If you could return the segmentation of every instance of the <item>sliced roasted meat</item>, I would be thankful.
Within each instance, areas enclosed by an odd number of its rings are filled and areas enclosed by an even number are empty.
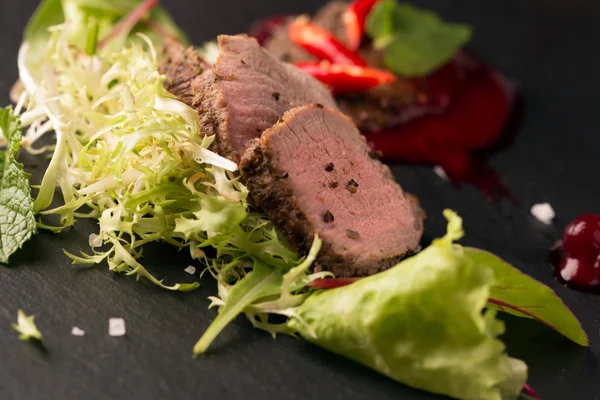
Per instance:
[[[190,93],[193,95],[192,105],[198,112],[203,133],[209,135],[216,134],[217,152],[235,161],[243,154],[249,141],[260,136],[265,129],[269,128],[289,109],[306,104],[319,103],[332,108],[337,107],[334,99],[325,86],[312,77],[289,64],[281,63],[273,57],[253,39],[245,35],[228,36],[222,34],[218,39],[220,54],[215,65],[200,75],[192,78],[189,93],[173,92],[183,99],[187,99]],[[190,81],[191,72],[189,68],[179,68],[186,65],[173,55],[172,60],[176,61],[175,65],[167,64],[163,69],[172,82],[179,82],[177,89],[186,87]]]
[[[240,165],[242,174],[256,204],[260,206],[300,254],[306,254],[316,233],[324,242],[318,260],[321,266],[340,276],[363,276],[372,274],[394,265],[404,256],[417,248],[422,235],[424,214],[415,197],[405,193],[395,181],[388,167],[372,157],[364,138],[350,119],[337,111],[325,108],[321,105],[310,105],[289,110],[279,122],[262,134],[244,154]]]
[[[191,82],[202,73],[207,65],[200,57],[197,52],[193,47],[185,48],[178,40],[171,38],[165,38],[162,50],[164,62],[160,66],[160,72],[169,78],[165,83],[166,89],[188,105],[192,105],[193,94],[191,87]]]

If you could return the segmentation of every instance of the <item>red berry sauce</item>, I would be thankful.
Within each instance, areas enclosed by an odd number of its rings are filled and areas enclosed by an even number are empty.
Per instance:
[[[585,214],[578,217],[565,228],[561,244],[552,250],[549,260],[555,269],[556,277],[568,286],[579,290],[600,292],[600,215]]]

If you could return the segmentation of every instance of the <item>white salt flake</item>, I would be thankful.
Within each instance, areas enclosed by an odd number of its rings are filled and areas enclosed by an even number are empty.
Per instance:
[[[544,223],[548,225],[552,224],[553,220],[555,217],[555,212],[552,207],[549,203],[541,203],[531,206],[531,214],[539,220]]]
[[[102,247],[102,240],[98,234],[92,233],[91,235],[90,233],[89,239],[88,239],[90,247],[96,248],[101,247]]]
[[[73,336],[80,336],[80,337],[85,335],[85,331],[80,328],[76,326],[74,326],[71,332]]]
[[[449,178],[442,166],[435,166],[433,169],[435,174],[439,176],[441,179],[445,181],[449,181]]]
[[[196,270],[196,268],[194,266],[190,265],[184,269],[184,271],[191,275],[195,274]]]
[[[571,280],[576,274],[578,270],[579,266],[579,261],[576,259],[571,258],[567,258],[565,266],[560,272],[562,279],[567,282]]]
[[[117,336],[124,336],[126,332],[125,322],[123,318],[110,318],[109,321],[109,335],[114,337]]]

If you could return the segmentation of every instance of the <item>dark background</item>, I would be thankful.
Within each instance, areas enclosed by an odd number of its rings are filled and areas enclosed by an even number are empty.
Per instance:
[[[72,267],[62,248],[75,252],[87,248],[88,235],[94,231],[94,223],[80,223],[73,231],[59,235],[40,233],[14,257],[9,268],[0,266],[0,399],[279,399],[432,399],[437,397],[400,385],[347,360],[293,338],[281,337],[274,340],[239,317],[217,340],[209,356],[195,360],[191,357],[192,346],[216,314],[206,309],[215,284],[207,279],[199,290],[190,294],[168,293],[149,284],[109,273],[107,266],[87,268]],[[415,0],[416,5],[432,8],[450,20],[473,24],[476,32],[470,48],[516,81],[526,102],[525,115],[514,146],[490,160],[522,205],[490,204],[474,188],[457,189],[439,179],[428,167],[393,167],[402,186],[419,196],[430,217],[426,225],[428,239],[445,232],[441,211],[450,206],[464,217],[467,235],[463,242],[493,251],[532,276],[551,286],[576,313],[590,337],[591,348],[580,348],[545,327],[531,321],[507,318],[506,342],[511,355],[525,360],[530,365],[530,382],[545,399],[600,399],[600,298],[571,291],[555,281],[545,261],[548,250],[570,219],[583,212],[600,213],[596,168],[600,146],[598,117],[600,5],[596,0],[506,0],[502,2]],[[229,0],[207,1],[164,0],[164,4],[196,44],[222,33],[242,33],[254,19],[277,13],[313,12],[322,2],[318,0]],[[17,77],[16,58],[22,31],[37,2],[32,0],[4,1],[0,18],[0,89],[3,103],[8,103],[8,90]],[[172,279],[191,279],[182,272],[189,260],[166,245],[148,249],[143,262]],[[17,340],[17,334],[10,328],[19,308],[37,316],[36,322],[46,338],[46,350]],[[554,226],[546,227],[529,215],[530,204],[549,200],[558,214]],[[108,317],[125,317],[127,337],[114,338],[107,336]],[[23,158],[35,176],[42,173],[44,164],[39,158]],[[87,332],[84,338],[70,336],[75,324]]]

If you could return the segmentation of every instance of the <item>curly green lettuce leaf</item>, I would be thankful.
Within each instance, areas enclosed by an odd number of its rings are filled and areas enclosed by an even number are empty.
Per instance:
[[[168,284],[150,274],[140,262],[144,245],[153,242],[164,242],[182,249],[189,249],[191,256],[203,263],[217,276],[226,268],[243,277],[246,265],[256,259],[271,267],[287,270],[297,263],[298,257],[277,234],[272,224],[265,216],[253,211],[248,201],[248,190],[239,180],[236,164],[208,150],[215,137],[202,137],[199,131],[198,116],[195,110],[173,97],[162,85],[166,77],[159,73],[156,48],[150,39],[142,35],[122,48],[100,47],[95,54],[69,44],[70,22],[53,29],[44,54],[44,66],[40,69],[42,78],[31,76],[23,96],[28,110],[21,116],[27,128],[22,144],[27,151],[41,154],[46,148],[34,148],[39,139],[54,132],[56,136],[54,151],[35,198],[34,209],[41,215],[38,228],[59,231],[84,218],[97,220],[99,231],[90,252],[77,255],[66,253],[77,264],[107,263],[111,271],[146,279],[165,289],[187,291],[195,289],[199,284]],[[47,216],[58,216],[58,224],[47,223]],[[21,69],[21,78],[26,75],[28,69]],[[104,245],[101,252],[95,248]]]
[[[269,266],[256,258],[253,262],[252,270],[227,291],[227,295],[219,310],[219,314],[212,322],[203,335],[195,345],[193,351],[196,356],[204,354],[217,336],[229,323],[244,311],[244,309],[254,302],[262,298],[275,295],[278,293],[285,271],[274,267]],[[212,302],[211,306],[219,303]],[[218,280],[222,282],[223,278]]]
[[[308,274],[308,270],[314,262],[323,242],[316,235],[308,255],[297,266],[288,265],[284,267],[271,266],[256,258],[252,260],[251,271],[242,276],[232,285],[226,284],[232,271],[226,268],[220,270],[217,280],[219,284],[219,298],[213,298],[212,306],[219,306],[219,314],[196,344],[193,351],[196,356],[204,354],[216,337],[234,318],[243,313],[247,314],[251,321],[254,315],[259,314],[264,317],[268,312],[278,312],[285,315],[287,310],[299,305],[306,299],[310,291],[302,290],[308,282],[319,277],[325,276],[326,273]],[[235,274],[246,273],[243,271],[239,271]],[[272,334],[277,333],[271,330]]]
[[[385,65],[397,74],[407,77],[426,76],[433,72],[448,62],[470,39],[472,35],[472,29],[469,25],[444,22],[439,16],[430,11],[419,9],[407,3],[400,3],[395,0],[381,0],[367,17],[366,32],[373,39],[375,47],[383,51]]]
[[[562,334],[576,343],[583,346],[589,345],[589,340],[579,321],[552,289],[528,276],[493,254],[483,250],[465,247],[464,255],[472,260],[477,264],[493,269],[496,280],[490,291],[490,297],[487,308],[509,313],[516,316],[534,319],[544,324]]]
[[[35,340],[43,342],[43,337],[41,333],[37,327],[34,321],[35,316],[27,316],[22,310],[18,310],[18,316],[17,323],[12,325],[13,329],[20,333],[19,340]]]
[[[49,28],[68,22],[68,33],[69,43],[78,46],[82,49],[86,47],[90,29],[98,29],[97,36],[101,39],[110,33],[117,22],[125,17],[140,4],[143,0],[42,0],[28,22],[24,32],[23,41],[28,44],[26,62],[29,66],[34,65],[43,59],[46,47],[51,35]],[[160,44],[165,34],[177,37],[187,43],[186,36],[163,7],[157,6],[150,11],[149,15],[132,29],[131,34],[143,33],[147,36],[156,44]],[[154,23],[154,29],[149,25],[148,20]],[[158,25],[160,32],[155,29]]]
[[[0,263],[8,263],[9,257],[17,251],[35,232],[36,224],[29,180],[29,174],[25,173],[23,166],[16,159],[20,145],[22,135],[20,118],[13,113],[12,107],[0,108],[0,130],[7,143],[7,149],[0,159],[2,175],[0,182]]]
[[[517,397],[526,379],[526,366],[521,361],[509,358],[502,343],[498,338],[504,331],[504,324],[495,318],[495,310],[484,310],[495,280],[492,269],[478,264],[466,257],[461,247],[452,244],[463,235],[460,218],[448,210],[449,225],[448,234],[443,238],[435,240],[427,249],[387,271],[358,281],[345,287],[315,293],[297,308],[288,323],[289,327],[310,341],[333,352],[343,355],[401,382],[417,388],[462,399],[497,400]]]

